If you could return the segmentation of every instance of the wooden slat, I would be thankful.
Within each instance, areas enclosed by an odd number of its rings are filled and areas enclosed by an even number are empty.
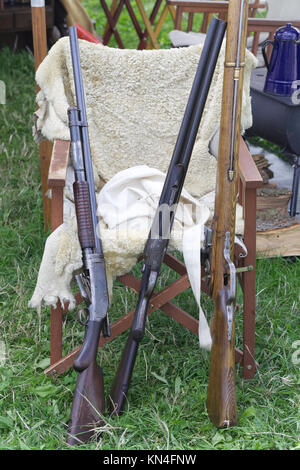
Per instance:
[[[263,18],[249,18],[248,21],[248,31],[249,33],[254,31],[263,32],[271,32],[275,31],[284,24],[288,22],[287,20],[283,20],[279,19],[278,20]],[[294,27],[299,28],[300,26],[300,20],[295,20],[291,17],[291,23],[292,21]]]
[[[165,264],[173,270],[179,274],[182,275],[186,274],[187,270],[186,269],[185,264],[180,261],[175,257],[172,255],[168,253],[165,255],[164,262]]]
[[[189,8],[193,8],[201,13],[203,10],[208,11],[213,11],[213,12],[222,10],[223,9],[228,9],[228,1],[193,1],[167,0],[167,4],[176,7],[182,7],[186,9],[187,12]]]
[[[222,12],[227,12],[228,8],[228,1],[193,1],[167,0],[167,5],[175,7],[179,7],[184,10],[182,11],[199,13],[204,12],[209,12],[213,13]],[[249,15],[255,15],[257,9],[266,7],[266,4],[262,2],[257,2],[249,4]]]
[[[45,7],[31,7],[32,24],[33,46],[34,51],[35,71],[44,59],[48,52],[47,45],[46,18]],[[48,188],[47,180],[52,150],[52,143],[48,141],[44,141],[40,143],[40,162],[41,172],[42,194],[43,200],[44,226],[45,230],[48,230],[50,219],[50,201],[47,196]],[[38,85],[35,89],[39,90]]]
[[[70,141],[60,140],[56,140],[54,143],[48,177],[48,186],[52,188],[53,187],[63,187],[65,184],[66,175],[68,163],[70,145]]]
[[[169,302],[170,299],[187,289],[190,285],[187,273],[186,274],[163,290],[153,295],[151,299],[148,314],[149,315]],[[118,336],[130,327],[134,316],[135,308],[111,325],[111,336],[108,338],[101,337],[99,346],[102,346],[113,339]],[[45,370],[45,374],[60,374],[72,367],[75,358],[81,347],[80,345],[63,358]],[[137,280],[132,284],[135,291],[139,290],[140,285],[140,281]],[[192,323],[194,319],[187,314],[186,324],[189,324],[189,316]],[[193,329],[193,325],[190,325],[190,329]]]
[[[46,232],[49,227],[51,215],[50,216],[51,208],[51,202],[49,198],[47,193],[49,188],[48,183],[48,173],[51,159],[52,149],[52,143],[46,139],[39,144],[40,160],[41,181],[42,191],[43,208],[44,218],[44,227]]]
[[[151,22],[150,21],[147,15],[141,0],[136,0],[136,3],[141,15],[146,28],[152,45],[155,49],[159,49],[160,48],[156,37],[152,28]]]
[[[247,188],[252,189],[262,187],[263,183],[263,180],[249,151],[242,137],[240,142],[239,163],[239,171],[240,177],[243,183]]]

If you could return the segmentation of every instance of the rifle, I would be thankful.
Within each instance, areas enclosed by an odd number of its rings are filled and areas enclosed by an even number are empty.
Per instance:
[[[148,306],[158,278],[163,260],[167,250],[170,234],[175,216],[176,206],[179,200],[202,115],[216,64],[226,29],[226,22],[213,18],[210,25],[196,73],[178,136],[157,209],[144,251],[144,262],[142,270],[142,279],[137,306],[131,328],[111,390],[111,414],[119,415],[123,408],[125,396],[128,390],[136,358],[139,345],[145,333],[145,326]]]
[[[86,330],[83,345],[74,362],[74,368],[78,373],[68,430],[68,444],[73,445],[87,441],[93,434],[93,428],[103,424],[101,417],[104,411],[104,388],[102,371],[96,361],[99,341],[101,332],[106,336],[110,334],[107,314],[108,306],[108,294],[104,259],[101,241],[97,232],[97,209],[87,123],[83,85],[80,64],[79,48],[76,27],[70,27],[69,32],[76,95],[77,107],[69,107],[68,114],[75,181],[73,186],[79,239],[82,250],[83,269],[81,274],[75,276],[86,305],[86,314],[87,318],[85,322]]]
[[[214,313],[211,323],[212,344],[208,390],[207,395],[207,409],[210,420],[218,427],[225,427],[237,424],[237,412],[235,386],[235,365],[234,316],[236,293],[236,270],[233,261],[237,191],[238,159],[239,150],[241,105],[246,42],[248,0],[229,0],[228,23],[226,47],[219,147],[215,203],[213,223],[212,246],[210,264],[210,288],[214,302]]]
[[[299,187],[300,175],[300,156],[296,156],[298,157],[295,157],[295,161],[293,166],[294,170],[293,174],[292,193],[289,210],[289,214],[292,218],[298,214],[297,210],[298,196]]]

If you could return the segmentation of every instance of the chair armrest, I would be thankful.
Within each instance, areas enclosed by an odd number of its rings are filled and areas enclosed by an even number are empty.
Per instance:
[[[224,10],[228,10],[228,0],[215,1],[209,0],[211,1],[191,0],[167,0],[167,4],[181,7],[185,7],[186,11],[190,8],[195,8],[197,12],[201,12],[204,10],[216,12]],[[252,14],[252,11],[256,12],[257,9],[262,9],[266,8],[265,2],[261,2],[257,1],[259,2],[249,3],[249,9]]]
[[[70,141],[60,140],[55,140],[53,146],[53,150],[52,152],[48,175],[48,187],[51,188],[52,195],[51,200],[51,228],[52,232],[60,225],[63,223],[63,194],[66,178],[70,146]]]
[[[65,186],[66,175],[67,171],[69,154],[70,145],[70,141],[62,140],[55,140],[54,142],[48,176],[48,184],[49,188],[61,187],[60,188]]]
[[[248,18],[248,33],[253,32],[270,32],[270,33],[274,32],[279,28],[289,22],[289,21],[286,20],[261,18]],[[291,19],[292,25],[298,28],[300,27],[300,21]]]
[[[220,19],[226,20],[228,11],[228,1],[218,1],[180,0],[167,0],[167,5],[172,6],[176,8],[175,25],[175,29],[182,30],[182,17],[184,12],[189,13],[188,31],[192,30],[193,20],[193,13],[203,13],[204,16],[200,32],[204,33],[206,32],[208,23],[209,23],[211,14],[218,13]],[[266,8],[266,4],[263,2],[258,2],[254,2],[249,4],[249,18],[254,17],[256,13],[259,8]]]
[[[174,6],[197,7],[200,12],[202,8],[206,8],[213,9],[223,8],[227,9],[228,7],[228,1],[224,0],[218,1],[210,1],[212,0],[207,1],[203,0],[204,1],[194,0],[167,0],[167,3]]]
[[[242,185],[247,189],[255,189],[263,186],[263,180],[250,153],[245,142],[242,136],[240,141],[239,160],[239,175]]]

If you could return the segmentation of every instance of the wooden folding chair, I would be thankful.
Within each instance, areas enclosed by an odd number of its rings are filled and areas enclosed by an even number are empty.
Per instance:
[[[237,257],[239,267],[253,266],[253,270],[245,272],[239,275],[239,280],[242,287],[244,303],[243,307],[243,350],[236,349],[236,361],[243,366],[243,374],[245,378],[253,378],[257,364],[255,360],[255,279],[256,257],[256,189],[262,186],[262,179],[243,139],[241,138],[239,161],[239,202],[243,205],[245,227],[244,240],[248,250],[248,254],[246,258]],[[150,302],[149,314],[158,309],[161,310],[195,334],[198,334],[198,320],[173,303],[172,299],[190,287],[190,284],[184,263],[168,253],[163,262],[178,274],[179,278],[170,285],[154,294]],[[70,147],[70,141],[54,140],[47,184],[52,193],[50,218],[51,222],[51,231],[55,230],[63,221],[63,194],[66,178]],[[72,352],[63,357],[63,335],[62,330],[63,318],[67,310],[67,305],[63,309],[59,304],[56,308],[51,308],[50,319],[50,366],[45,372],[46,374],[63,373],[71,367],[80,347],[75,348]],[[133,310],[111,325],[111,336],[105,339],[101,338],[100,346],[113,339],[131,326],[134,310]],[[137,293],[141,282],[130,273],[118,278],[118,280]],[[80,293],[76,293],[75,298],[78,305],[82,300]],[[33,33],[37,38],[40,33],[39,29],[34,29]],[[202,291],[207,292],[206,284],[202,282]]]
[[[242,287],[244,299],[244,306],[243,321],[244,327],[243,350],[236,349],[236,361],[243,366],[243,374],[245,378],[253,378],[256,369],[255,354],[255,278],[256,256],[256,189],[262,185],[262,179],[243,139],[241,137],[239,168],[239,190],[240,202],[244,208],[245,231],[244,240],[248,250],[247,258],[237,258],[239,267],[251,265],[254,269],[240,275],[240,283]],[[150,302],[149,314],[158,309],[161,310],[195,334],[198,334],[198,321],[171,301],[171,300],[191,286],[184,264],[172,255],[167,254],[164,260],[165,264],[179,274],[179,278],[166,288],[154,294]],[[63,221],[63,193],[69,156],[70,142],[57,140],[54,144],[48,180],[48,184],[52,191],[51,214],[51,229],[55,230]],[[50,366],[44,373],[49,374],[61,374],[71,367],[80,347],[78,347],[64,357],[62,355],[63,340],[62,333],[63,318],[67,310],[60,306],[51,309],[50,326]],[[133,310],[111,325],[111,337],[101,339],[99,347],[115,338],[131,326],[134,310]],[[139,291],[140,281],[131,274],[127,274],[117,279],[135,292]],[[77,293],[75,298],[78,305],[82,300],[81,295]],[[206,284],[202,282],[202,291],[207,292]]]

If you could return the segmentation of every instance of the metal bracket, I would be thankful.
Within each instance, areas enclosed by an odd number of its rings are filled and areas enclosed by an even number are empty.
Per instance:
[[[82,274],[84,273],[80,273],[75,275],[75,278],[80,291],[80,293],[82,297],[86,303],[87,306],[90,305],[91,301],[91,296],[90,287],[87,281],[88,281],[86,277]]]
[[[201,264],[204,268],[206,275],[204,280],[206,281],[207,285],[209,285],[211,277],[211,265],[210,261],[211,255],[212,241],[213,235],[213,231],[212,229],[207,227],[208,226],[204,226],[204,239],[203,246],[201,249]]]
[[[228,340],[231,341],[232,335],[233,324],[234,310],[234,305],[236,294],[236,268],[230,257],[230,232],[226,232],[225,236],[224,253],[224,257],[228,265],[230,274],[230,278],[229,295],[227,304],[226,309],[227,310]]]

